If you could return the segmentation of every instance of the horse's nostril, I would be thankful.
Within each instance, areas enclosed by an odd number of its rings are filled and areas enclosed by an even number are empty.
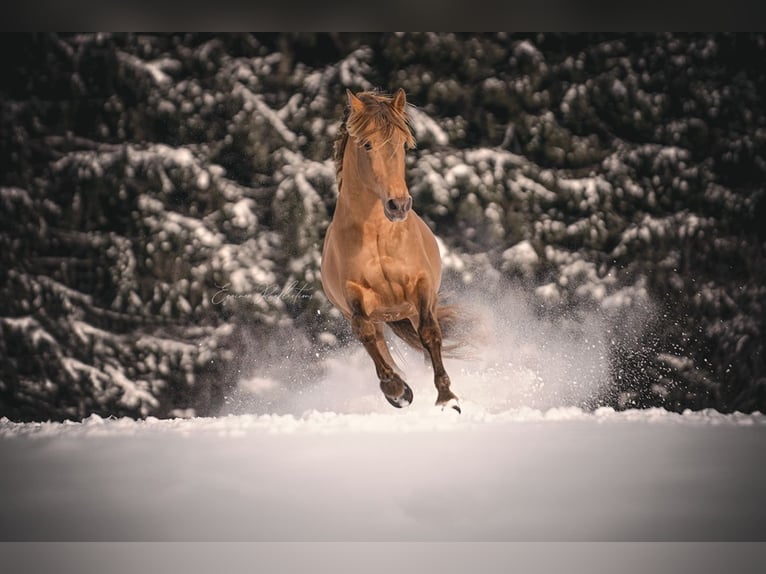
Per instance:
[[[387,203],[387,208],[388,208],[390,212],[394,212],[398,211],[399,207],[397,203],[394,199],[389,199]]]

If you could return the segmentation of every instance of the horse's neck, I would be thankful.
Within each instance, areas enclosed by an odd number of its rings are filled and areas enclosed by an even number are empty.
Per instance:
[[[348,223],[360,225],[377,220],[384,217],[382,206],[380,199],[376,196],[366,187],[356,182],[344,178],[342,182],[338,197],[336,209],[337,217],[342,219]]]
[[[339,193],[335,212],[347,222],[360,225],[384,218],[381,200],[369,187],[359,179],[352,168],[343,170],[342,176],[339,182]]]

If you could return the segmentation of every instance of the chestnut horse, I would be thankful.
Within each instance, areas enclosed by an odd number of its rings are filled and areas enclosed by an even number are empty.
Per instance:
[[[398,373],[384,337],[383,328],[385,323],[400,337],[411,345],[426,352],[432,364],[437,395],[436,405],[460,410],[458,399],[450,389],[450,379],[444,368],[442,354],[442,324],[453,317],[453,309],[438,304],[438,292],[441,280],[441,260],[436,240],[430,229],[412,209],[412,200],[405,179],[405,151],[416,144],[409,128],[405,92],[400,88],[393,98],[369,92],[355,94],[347,90],[348,106],[335,147],[336,174],[339,192],[333,219],[327,230],[322,256],[321,277],[323,288],[330,302],[350,321],[353,331],[374,362],[381,389],[389,403],[398,408],[408,406],[413,400],[413,392]]]

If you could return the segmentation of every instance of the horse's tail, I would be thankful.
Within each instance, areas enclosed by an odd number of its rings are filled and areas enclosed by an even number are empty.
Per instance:
[[[482,340],[479,327],[480,321],[475,315],[459,305],[441,303],[437,306],[436,317],[442,332],[442,352],[445,357],[466,359],[471,358]],[[426,352],[416,330],[408,319],[386,323],[396,335],[410,346],[418,350]]]

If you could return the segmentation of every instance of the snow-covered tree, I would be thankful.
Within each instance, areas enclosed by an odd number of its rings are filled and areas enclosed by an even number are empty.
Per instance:
[[[319,282],[320,245],[336,199],[331,149],[343,108],[345,89],[407,89],[418,148],[408,155],[408,180],[418,208],[451,253],[444,269],[449,281],[494,289],[510,283],[524,287],[543,315],[575,322],[580,313],[598,313],[608,325],[612,386],[592,404],[756,410],[766,408],[763,233],[766,119],[760,97],[766,86],[766,38],[762,35],[256,34],[205,35],[40,34],[3,36],[0,46],[15,58],[3,60],[0,108],[0,414],[14,419],[77,418],[88,415],[164,416],[214,413],[242,374],[270,368],[252,360],[252,346],[269,347],[272,332],[288,329],[303,341],[294,360],[308,362],[316,349],[343,342],[344,326],[324,298]]]

